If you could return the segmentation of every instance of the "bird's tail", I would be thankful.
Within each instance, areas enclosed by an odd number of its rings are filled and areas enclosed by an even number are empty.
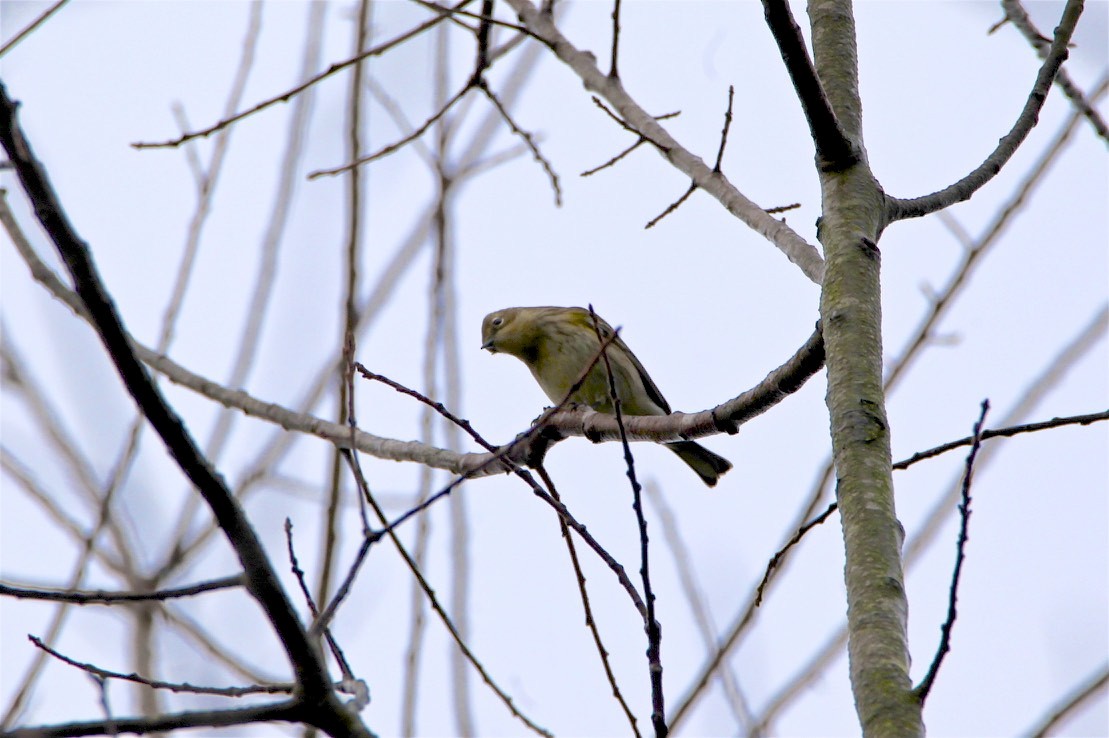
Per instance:
[[[681,458],[704,482],[707,486],[712,487],[716,485],[720,477],[733,467],[731,462],[697,443],[692,441],[681,441],[664,444]]]

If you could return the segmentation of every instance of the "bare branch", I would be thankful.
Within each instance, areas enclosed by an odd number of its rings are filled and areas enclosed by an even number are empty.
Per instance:
[[[489,87],[484,78],[478,78],[477,87],[484,93],[509,126],[513,133],[521,137],[533,155],[534,159],[540,164],[550,180],[555,197],[555,206],[562,206],[562,194],[559,179],[548,160],[542,155],[531,134],[520,128],[514,121],[506,109]]]
[[[73,229],[40,163],[36,160],[16,118],[16,104],[8,97],[6,88],[0,85],[0,139],[29,197],[35,205],[36,214],[65,261],[77,293],[85,307],[105,347],[134,400],[163,440],[172,457],[208,503],[238,556],[250,583],[249,589],[266,613],[279,637],[307,697],[334,711],[341,709],[333,695],[325,669],[281,586],[261,543],[241,508],[222,479],[200,452],[180,418],[167,402],[136,355],[113,302],[100,278],[87,247]]]
[[[245,687],[211,687],[197,686],[186,683],[173,683],[150,679],[134,673],[128,674],[103,669],[92,664],[77,661],[48,646],[39,638],[29,634],[28,639],[38,648],[65,663],[102,679],[117,679],[141,684],[156,689],[163,689],[177,693],[185,693],[215,695],[229,697],[239,697],[252,694],[287,694],[293,692],[295,685],[290,684],[278,685],[253,685]]]
[[[572,536],[569,533],[569,528],[565,520],[559,516],[560,533],[565,542],[577,583],[585,617],[585,624],[589,629],[614,697],[623,711],[636,738],[642,738],[635,716],[628,705],[619,687],[609,659],[609,654],[602,641],[598,626],[594,618],[586,586],[586,581]],[[561,502],[561,498],[551,477],[541,463],[536,470],[554,500]]]
[[[794,19],[787,0],[763,0],[766,21],[778,46],[804,112],[816,150],[817,163],[821,171],[843,171],[859,161],[859,153],[843,131],[822,86],[807,50],[799,27]]]
[[[68,0],[58,0],[54,4],[41,14],[9,40],[0,47],[0,57],[2,57],[15,46],[39,27],[70,1]]]
[[[648,643],[646,651],[651,688],[652,713],[651,718],[655,731],[656,738],[666,738],[668,731],[665,715],[665,703],[663,690],[661,652],[661,626],[656,617],[655,596],[651,583],[649,561],[649,538],[642,500],[642,488],[637,478],[633,456],[627,437],[622,410],[622,402],[616,387],[615,378],[606,346],[605,337],[591,303],[588,310],[598,342],[608,384],[608,394],[612,402],[615,418],[619,431],[628,477],[632,492],[633,504],[639,535],[640,571],[646,608],[644,622]]]
[[[1095,422],[1109,420],[1109,410],[1076,416],[1058,417],[1045,421],[982,431],[979,440],[986,440],[999,437],[1007,437],[1070,425],[1088,425]],[[905,469],[916,463],[964,446],[973,446],[976,440],[973,435],[916,453],[907,459],[894,463],[892,469],[897,470]]]
[[[704,161],[684,148],[629,95],[617,78],[612,78],[600,71],[592,54],[577,48],[559,31],[550,15],[526,0],[506,0],[516,12],[522,22],[554,52],[556,56],[579,76],[587,89],[608,100],[619,114],[634,130],[648,138],[668,161],[721,203],[731,213],[774,244],[814,282],[820,283],[823,273],[823,260],[817,250],[786,225],[771,217],[741,193],[722,175],[713,173]]]
[[[95,721],[36,726],[13,730],[5,733],[6,738],[68,738],[78,736],[113,735],[127,733],[144,734],[199,727],[228,727],[265,722],[302,722],[306,715],[306,710],[298,700],[288,700],[279,703],[227,710],[196,711],[166,714],[153,718],[118,718],[107,721]]]
[[[950,649],[951,634],[957,615],[956,605],[958,588],[963,564],[965,560],[965,547],[968,537],[967,533],[970,514],[970,490],[975,461],[982,442],[982,427],[990,406],[988,400],[984,400],[981,405],[980,415],[973,429],[971,449],[967,456],[961,491],[961,501],[958,507],[960,515],[960,524],[955,561],[949,593],[947,617],[941,628],[941,639],[937,651],[921,684],[914,690],[914,694],[923,705],[933,686],[940,667]]]
[[[1068,45],[1082,11],[1084,0],[1068,0],[1049,52],[1045,58],[1023,109],[1009,132],[1001,138],[996,148],[977,168],[955,183],[933,194],[911,199],[901,199],[887,196],[890,221],[923,216],[966,200],[998,174],[1023,142],[1038,121],[1038,117],[1057,72],[1068,55]]]
[[[0,583],[0,596],[9,596],[19,599],[27,599],[64,602],[83,605],[90,604],[111,604],[121,602],[161,601],[169,599],[192,596],[207,592],[244,586],[246,579],[240,574],[182,587],[171,588],[150,592],[107,592],[102,590],[88,591],[67,591],[48,589],[21,587]]]
[[[1055,82],[1075,107],[1090,123],[1097,135],[1109,142],[1109,128],[1101,117],[1070,77],[1065,68],[1060,68],[1056,77]],[[1043,60],[1050,52],[1050,40],[1045,38],[1035,26],[1019,0],[1001,0],[1001,4],[1006,14],[1006,20],[1011,21],[1025,37]]]
[[[333,64],[325,71],[312,77],[301,84],[256,105],[249,109],[223,119],[207,128],[184,134],[175,139],[161,142],[138,142],[131,144],[135,149],[175,148],[192,139],[206,137],[228,126],[280,102],[288,102],[291,98],[330,76],[365,59],[380,55],[418,35],[450,16],[445,12],[384,43],[345,61]],[[461,0],[452,10],[464,7],[474,0]]]

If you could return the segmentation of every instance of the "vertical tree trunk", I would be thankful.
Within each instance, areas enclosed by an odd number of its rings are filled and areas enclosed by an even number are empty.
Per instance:
[[[890,435],[882,386],[880,254],[876,244],[885,220],[883,193],[869,170],[864,154],[858,163],[844,171],[822,171],[822,218],[819,235],[825,251],[826,267],[820,306],[827,358],[829,408],[838,497],[845,542],[850,672],[857,710],[864,735],[902,738],[924,735],[920,704],[911,689],[907,635],[907,607],[901,557],[903,532],[895,513],[891,467]],[[812,0],[809,4],[815,66],[843,131],[863,151],[853,11],[849,0]]]

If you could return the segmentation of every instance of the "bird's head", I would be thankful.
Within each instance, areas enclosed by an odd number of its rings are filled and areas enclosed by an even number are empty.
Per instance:
[[[517,312],[516,308],[507,308],[490,313],[483,319],[482,328],[482,348],[493,353],[505,350],[503,344],[502,331],[507,329],[507,333],[511,338],[511,331],[510,324],[514,322]]]

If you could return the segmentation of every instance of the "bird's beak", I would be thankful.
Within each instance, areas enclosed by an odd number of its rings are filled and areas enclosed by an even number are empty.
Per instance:
[[[487,350],[491,353],[495,353],[497,352],[493,344],[492,338],[482,344],[482,349]]]

